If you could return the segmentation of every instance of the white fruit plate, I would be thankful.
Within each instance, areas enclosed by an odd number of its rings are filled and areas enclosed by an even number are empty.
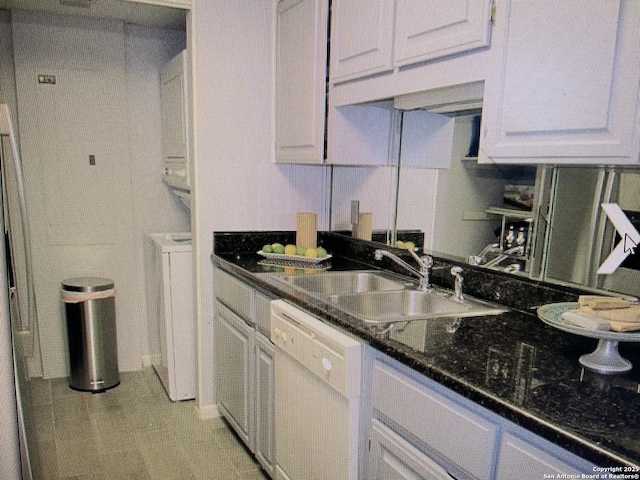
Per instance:
[[[291,255],[271,253],[266,253],[262,251],[258,251],[257,253],[262,256],[269,259],[274,260],[278,260],[293,261],[302,262],[310,264],[316,264],[327,260],[333,257],[331,254],[321,258],[315,258],[307,257],[300,255]]]

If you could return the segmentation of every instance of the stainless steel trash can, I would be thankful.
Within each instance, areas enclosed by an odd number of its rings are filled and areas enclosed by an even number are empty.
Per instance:
[[[113,281],[107,278],[81,277],[66,280],[62,282],[61,296],[65,309],[68,336],[69,358],[70,364],[69,385],[72,389],[97,393],[117,386],[120,382],[118,368],[115,305],[115,291]]]

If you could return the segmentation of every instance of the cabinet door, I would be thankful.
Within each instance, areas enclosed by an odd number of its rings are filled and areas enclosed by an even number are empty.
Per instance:
[[[491,0],[396,0],[396,12],[394,58],[394,66],[401,66],[442,57],[471,50],[489,45],[491,25]]]
[[[276,73],[276,161],[286,163],[324,163],[325,116],[328,6],[327,0],[281,0],[277,6]]]
[[[275,423],[274,414],[274,365],[273,361],[274,353],[274,346],[268,339],[258,332],[255,337],[255,416],[255,456],[264,469],[273,479],[274,475],[275,445],[274,427]]]
[[[247,325],[243,320],[217,301],[215,307],[215,347],[217,403],[224,416],[247,446],[253,451],[252,413],[253,403],[251,386],[252,382],[252,361],[254,353],[254,329]]]
[[[392,57],[394,9],[394,2],[386,0],[334,0],[332,4],[331,23],[331,38],[330,75],[331,81],[343,80],[377,73],[392,69]]]
[[[468,473],[472,478],[489,480],[492,476],[494,458],[497,447],[498,426],[488,419],[481,416],[450,398],[419,382],[383,362],[376,361],[374,365],[373,378],[372,399],[374,411],[405,430],[450,464]]]
[[[576,457],[571,461],[566,461],[547,453],[530,443],[510,434],[505,433],[502,440],[496,475],[496,480],[510,480],[516,478],[583,478],[580,474],[594,474],[594,465]],[[554,446],[555,450],[562,453],[566,456],[575,456]]]
[[[489,71],[485,84],[480,162],[591,163],[623,164],[637,163],[640,138],[640,120],[638,110],[640,63],[634,60],[640,57],[640,46],[637,38],[640,27],[640,3],[635,0],[602,1],[598,0],[533,1],[525,0],[506,0],[498,4],[492,44],[493,67]]]
[[[451,476],[438,464],[375,418],[372,422],[372,430],[369,463],[369,477],[373,480],[452,480]]]
[[[172,59],[161,71],[161,110],[163,155],[165,166],[165,183],[181,188],[190,188],[190,166],[189,133],[188,121],[189,117],[188,84],[188,67],[186,49]]]

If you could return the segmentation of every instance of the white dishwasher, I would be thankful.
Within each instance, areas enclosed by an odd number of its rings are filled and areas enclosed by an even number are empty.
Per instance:
[[[317,318],[281,300],[273,300],[271,304],[271,320],[270,333],[271,341],[276,345],[275,368],[276,480],[356,480],[358,476],[358,456],[361,378],[363,344],[331,327]]]

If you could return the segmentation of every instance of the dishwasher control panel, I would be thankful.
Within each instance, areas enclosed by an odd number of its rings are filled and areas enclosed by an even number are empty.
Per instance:
[[[360,378],[362,348],[362,343],[348,336],[306,312],[281,300],[276,300],[271,303],[271,317],[270,338],[279,350],[289,355],[312,373],[346,397],[358,397],[360,393],[360,382],[352,380]]]

